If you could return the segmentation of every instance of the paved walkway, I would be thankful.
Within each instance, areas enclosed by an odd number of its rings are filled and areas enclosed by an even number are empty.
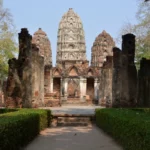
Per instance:
[[[94,125],[88,125],[90,126],[82,127],[66,127],[48,128],[41,132],[41,134],[32,142],[24,149],[26,150],[123,150],[120,146],[116,144],[114,140],[107,135],[100,129]],[[42,108],[45,109],[51,109],[53,115],[64,114],[73,115],[71,114],[78,115],[94,115],[95,113],[95,109],[98,108],[103,108],[99,106],[63,106],[65,107],[60,107]]]
[[[122,148],[115,143],[113,139],[104,134],[102,130],[95,126],[90,126],[86,127],[66,127],[50,128],[46,129],[43,131],[41,133],[36,139],[25,148],[25,150],[123,150]]]

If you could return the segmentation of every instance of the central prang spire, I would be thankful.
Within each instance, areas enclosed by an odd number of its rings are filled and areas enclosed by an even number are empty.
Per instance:
[[[85,61],[86,59],[86,52],[85,39],[83,27],[80,17],[74,12],[72,8],[69,8],[68,12],[64,14],[59,24],[58,34],[57,49],[57,57],[56,59],[57,65],[61,64],[66,61],[71,61],[69,62],[77,61],[75,62]]]

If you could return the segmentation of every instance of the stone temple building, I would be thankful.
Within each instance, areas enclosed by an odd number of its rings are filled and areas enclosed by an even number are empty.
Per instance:
[[[9,60],[9,71],[6,90],[5,99],[6,106],[11,107],[37,107],[44,106],[48,107],[50,106],[73,105],[92,105],[99,104],[100,97],[100,83],[101,71],[104,63],[107,62],[107,57],[113,57],[113,48],[115,44],[111,36],[105,31],[104,31],[97,36],[93,44],[91,52],[91,63],[87,60],[86,53],[86,45],[84,31],[82,22],[79,16],[71,8],[63,15],[59,24],[57,40],[57,47],[56,66],[52,66],[52,52],[50,40],[48,38],[46,33],[40,28],[34,33],[33,37],[29,34],[26,28],[23,28],[19,34],[19,54],[18,59],[12,58],[14,59]]]
[[[49,89],[50,90],[45,93],[45,102],[46,106],[73,104],[87,105],[88,104],[94,104],[98,102],[98,96],[99,80],[98,82],[99,74],[99,66],[96,66],[92,61],[92,66],[89,66],[89,61],[87,60],[86,53],[86,47],[84,31],[82,22],[80,18],[73,10],[74,9],[69,9],[69,11],[63,15],[63,16],[59,24],[57,44],[57,46],[56,67],[52,67],[50,71],[50,85]],[[92,57],[92,58],[96,55],[94,51],[93,50]],[[106,32],[103,34],[107,34]]]

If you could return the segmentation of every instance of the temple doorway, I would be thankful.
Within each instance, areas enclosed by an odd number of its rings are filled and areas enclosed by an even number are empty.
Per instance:
[[[61,79],[59,78],[53,78],[53,92],[55,96],[55,97],[59,98],[60,96],[61,83]]]
[[[86,89],[86,95],[87,95],[89,100],[93,101],[94,99],[94,78],[87,78],[87,89],[86,87],[87,91]]]
[[[78,78],[70,78],[68,81],[68,91],[67,89],[68,93],[68,99],[78,99],[80,96],[80,83],[79,85],[80,82]]]

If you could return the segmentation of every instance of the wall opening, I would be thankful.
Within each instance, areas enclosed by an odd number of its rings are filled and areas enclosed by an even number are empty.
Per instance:
[[[53,92],[55,97],[59,98],[60,96],[60,92],[61,82],[60,78],[54,78],[53,81]]]
[[[86,89],[86,95],[90,98],[87,98],[93,101],[94,97],[94,78],[87,78],[87,89],[86,87],[87,91]]]

